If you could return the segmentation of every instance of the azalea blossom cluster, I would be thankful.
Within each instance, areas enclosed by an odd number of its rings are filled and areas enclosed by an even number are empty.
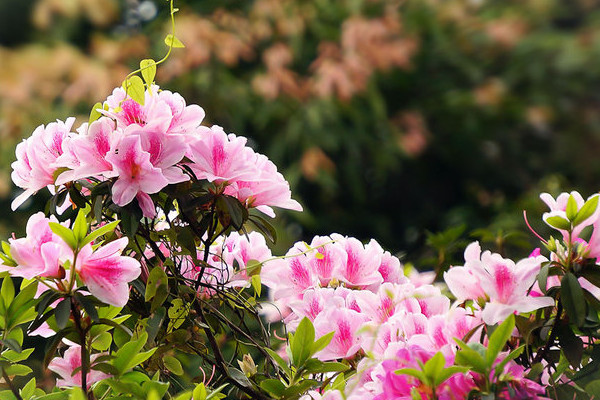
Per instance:
[[[64,239],[51,230],[50,223],[59,223],[54,217],[47,218],[40,212],[31,216],[26,227],[26,238],[9,239],[9,253],[13,260],[13,265],[0,264],[0,271],[6,271],[12,276],[29,280],[36,279],[42,282],[39,287],[41,291],[52,289],[69,295],[78,289],[77,281],[86,286],[89,292],[104,303],[120,307],[124,306],[129,298],[129,283],[141,274],[141,266],[138,260],[122,254],[128,243],[128,238],[124,237],[103,244],[99,247],[88,243],[76,252]]]
[[[453,365],[457,347],[454,338],[463,338],[470,332],[482,329],[484,318],[491,324],[502,321],[511,312],[526,312],[542,307],[554,305],[551,298],[529,296],[528,291],[544,258],[534,257],[518,262],[519,267],[530,266],[525,272],[515,270],[515,263],[496,254],[485,253],[480,257],[479,243],[470,244],[465,253],[466,263],[464,267],[452,267],[458,271],[475,263],[479,276],[463,283],[477,290],[475,298],[482,300],[483,311],[476,302],[469,308],[462,307],[463,298],[453,303],[440,289],[418,275],[405,276],[403,267],[398,259],[382,249],[374,239],[365,245],[356,239],[334,234],[327,237],[315,237],[310,244],[297,243],[283,259],[265,263],[261,276],[288,329],[294,330],[302,318],[307,317],[313,322],[317,338],[334,331],[332,342],[316,355],[321,360],[351,359],[358,361],[357,374],[347,385],[344,398],[338,391],[330,391],[322,395],[327,399],[385,399],[412,398],[415,393],[430,399],[431,389],[412,376],[395,374],[396,370],[407,367],[418,368],[438,352],[443,353],[446,366]],[[470,391],[477,387],[479,378],[476,374],[456,373],[437,388],[437,396],[441,399],[467,398]],[[511,361],[505,367],[506,379],[511,379],[511,388],[522,391],[522,398],[535,398],[545,390],[541,385],[526,379],[524,368]],[[463,286],[447,280],[448,285],[457,297],[465,292]],[[322,394],[314,392],[305,398],[320,399]],[[477,341],[481,333],[475,332],[471,340]]]
[[[204,111],[199,105],[187,105],[182,96],[152,85],[145,90],[143,104],[130,97],[124,88],[117,88],[96,111],[99,118],[89,123],[84,123],[73,133],[74,118],[38,127],[31,136],[16,147],[17,160],[13,164],[12,178],[14,183],[25,191],[13,201],[11,208],[15,209],[34,193],[47,186],[52,192],[58,187],[81,179],[97,182],[111,180],[112,201],[119,206],[124,206],[136,199],[145,217],[156,216],[156,209],[150,195],[157,193],[168,185],[189,181],[192,175],[199,180],[204,179],[214,183],[219,191],[235,197],[248,208],[254,207],[270,216],[274,216],[272,206],[298,210],[302,209],[299,203],[292,199],[289,185],[270,160],[247,146],[246,138],[227,133],[219,126],[200,126],[205,115]]]

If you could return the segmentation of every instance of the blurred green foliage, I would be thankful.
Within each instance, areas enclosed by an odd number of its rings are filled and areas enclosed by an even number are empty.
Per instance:
[[[228,1],[178,0],[177,36],[187,45],[159,69],[157,81],[166,89],[180,92],[187,100],[205,107],[209,121],[237,134],[248,136],[257,151],[267,154],[291,182],[294,195],[305,207],[305,213],[286,213],[280,224],[283,250],[293,241],[335,231],[365,239],[373,237],[391,250],[432,258],[431,265],[436,265],[440,255],[433,232],[464,224],[467,232],[480,229],[476,236],[500,247],[521,246],[524,238],[497,241],[524,227],[521,210],[527,208],[536,222],[543,208],[537,197],[540,191],[580,190],[584,196],[598,190],[600,167],[600,9],[598,0],[278,0]],[[77,113],[85,121],[90,105],[105,97],[142,58],[162,56],[168,15],[164,1],[70,0],[41,0],[22,3],[0,0],[0,31],[0,182],[0,206],[6,209],[16,192],[7,185],[15,144],[40,124]],[[14,215],[1,215],[0,234],[24,230]],[[465,235],[450,240],[453,253],[460,255]],[[427,241],[437,250],[427,255],[420,251]],[[445,263],[453,261],[451,255],[443,254]]]

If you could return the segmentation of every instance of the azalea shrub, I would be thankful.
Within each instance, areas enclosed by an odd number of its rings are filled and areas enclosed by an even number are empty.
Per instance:
[[[367,243],[335,233],[296,243],[284,255],[273,255],[269,246],[278,237],[270,222],[278,208],[302,212],[302,205],[292,198],[290,186],[273,162],[249,146],[246,138],[203,123],[205,110],[155,83],[156,69],[176,47],[185,46],[173,33],[167,36],[168,55],[158,61],[148,59],[103,101],[93,105],[88,121],[76,127],[74,118],[42,125],[18,146],[11,179],[23,191],[12,203],[13,211],[37,191],[48,189],[52,195],[45,209],[29,217],[25,236],[2,242],[0,257],[0,366],[3,387],[1,399],[166,399],[375,399],[590,399],[600,397],[600,314],[600,213],[598,193],[585,199],[577,192],[539,196],[549,209],[541,218],[556,233],[546,238],[530,228],[541,244],[519,261],[483,249],[477,241],[466,246],[463,265],[450,266],[446,272],[419,272],[371,240]],[[34,363],[34,351],[43,348],[40,364]]]

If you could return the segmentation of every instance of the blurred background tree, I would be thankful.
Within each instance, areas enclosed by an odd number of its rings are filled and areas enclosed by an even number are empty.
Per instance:
[[[409,259],[421,258],[424,266],[452,262],[452,254],[459,255],[468,231],[506,251],[524,239],[513,232],[524,228],[521,209],[542,213],[538,192],[577,189],[586,195],[599,190],[600,177],[600,0],[269,0],[181,0],[177,2],[177,36],[186,44],[159,69],[157,81],[163,88],[180,92],[188,101],[205,107],[209,124],[221,124],[225,130],[249,137],[255,149],[268,155],[291,182],[294,195],[305,207],[305,213],[279,213],[280,252],[298,239],[335,232],[378,241],[391,251],[407,251]],[[77,114],[85,121],[91,104],[106,97],[143,58],[159,58],[165,51],[162,39],[169,26],[166,3],[158,0],[0,0],[0,207],[6,211],[17,192],[9,180],[15,145],[38,125]],[[0,236],[24,230],[22,214],[0,214]],[[460,224],[465,228],[431,234]],[[43,206],[44,193],[33,200]],[[436,251],[422,251],[426,243]]]

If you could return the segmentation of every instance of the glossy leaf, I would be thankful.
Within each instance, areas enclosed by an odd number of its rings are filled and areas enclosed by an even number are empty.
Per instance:
[[[570,320],[571,321],[578,326],[582,326],[585,322],[586,310],[586,305],[583,291],[576,277],[572,273],[568,272],[563,276],[561,283],[561,300],[565,310]]]

